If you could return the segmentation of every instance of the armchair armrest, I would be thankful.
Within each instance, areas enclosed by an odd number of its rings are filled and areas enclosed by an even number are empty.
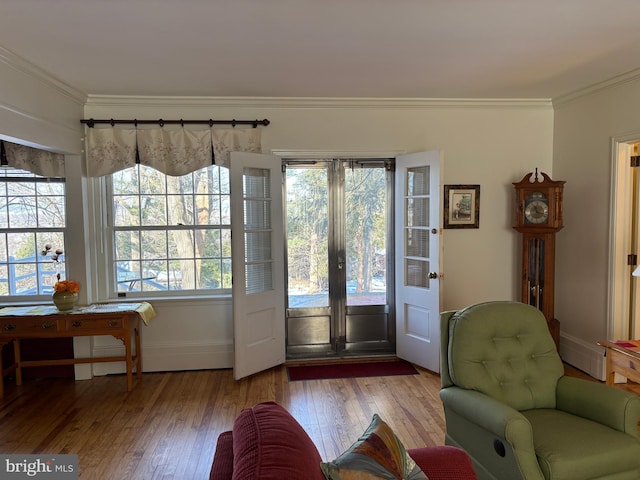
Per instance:
[[[441,389],[440,396],[443,403],[449,431],[451,418],[452,424],[459,423],[454,417],[465,419],[466,424],[464,428],[465,434],[457,436],[456,443],[469,452],[473,459],[476,455],[485,459],[492,458],[496,472],[502,470],[503,478],[525,478],[533,480],[543,480],[544,478],[537,462],[535,451],[531,424],[525,416],[513,408],[477,391],[463,389],[455,386]],[[494,451],[496,439],[503,442],[506,448],[506,457],[502,459]],[[475,430],[472,435],[469,429]],[[489,455],[489,450],[494,455]]]
[[[462,389],[458,387],[449,387],[440,391],[440,396],[445,408],[450,408],[462,417],[469,419],[482,428],[501,438],[523,442],[530,442],[532,451],[532,432],[530,423],[521,413],[507,405],[477,391]]]
[[[612,428],[629,434],[638,437],[638,422],[640,418],[640,398],[635,394],[592,381],[565,376],[559,379],[556,392],[556,400],[558,409],[608,426]]]

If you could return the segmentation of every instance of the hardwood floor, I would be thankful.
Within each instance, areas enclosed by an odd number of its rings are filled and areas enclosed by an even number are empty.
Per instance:
[[[285,367],[279,367],[234,383],[231,370],[217,370],[159,373],[146,373],[131,392],[127,392],[123,376],[97,377],[91,380],[47,379],[30,380],[18,388],[9,379],[5,380],[5,398],[0,401],[0,452],[7,454],[49,453],[79,455],[79,476],[81,480],[158,479],[195,480],[208,478],[218,433],[231,429],[234,419],[243,408],[264,401],[275,401],[285,406],[307,431],[325,460],[332,460],[352,444],[370,423],[373,413],[377,413],[393,428],[407,448],[443,444],[445,423],[439,395],[440,380],[438,375],[422,370],[417,375],[289,382]],[[568,367],[568,373],[578,376],[585,375]]]

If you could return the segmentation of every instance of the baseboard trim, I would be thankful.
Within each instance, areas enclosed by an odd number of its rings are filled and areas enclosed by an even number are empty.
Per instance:
[[[210,344],[172,345],[166,345],[144,346],[143,351],[143,372],[214,369],[233,368],[234,360],[234,352],[233,343],[221,343]]]
[[[561,332],[560,339],[560,354],[563,361],[572,366],[580,370],[601,381],[604,381],[606,377],[606,364],[605,349],[596,344],[594,344]]]
[[[142,355],[143,372],[172,371],[214,369],[233,368],[233,344],[229,343],[217,344],[210,343],[188,344],[178,344],[144,345]],[[112,374],[121,374],[126,372],[125,362],[93,363],[93,375],[98,376]],[[93,346],[92,357],[99,357],[119,355],[124,355],[124,347],[114,346]]]

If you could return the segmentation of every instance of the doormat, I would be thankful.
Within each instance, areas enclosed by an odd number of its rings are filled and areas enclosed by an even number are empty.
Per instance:
[[[334,364],[309,365],[293,366],[287,367],[288,376],[290,381],[329,379],[349,378],[358,377],[393,376],[402,375],[414,375],[419,373],[414,366],[408,362],[401,360],[399,361],[390,361]]]

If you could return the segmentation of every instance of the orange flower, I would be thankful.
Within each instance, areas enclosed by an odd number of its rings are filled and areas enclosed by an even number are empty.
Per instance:
[[[77,282],[70,280],[63,280],[55,283],[53,287],[55,292],[58,293],[66,292],[67,293],[76,293],[80,290],[80,286]]]

